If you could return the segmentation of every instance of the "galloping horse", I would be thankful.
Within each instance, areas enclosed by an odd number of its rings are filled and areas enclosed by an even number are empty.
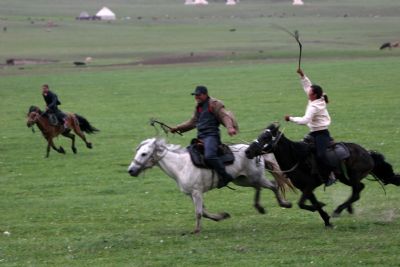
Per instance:
[[[194,165],[187,150],[178,145],[168,144],[164,139],[154,138],[142,141],[136,150],[136,154],[128,169],[130,176],[137,176],[144,170],[157,165],[169,176],[174,179],[182,192],[191,197],[195,207],[196,223],[194,233],[199,233],[201,229],[201,217],[219,221],[230,217],[229,213],[224,212],[213,214],[207,211],[203,203],[203,193],[213,189],[217,187],[219,177],[215,172],[209,169],[199,168]],[[265,178],[265,158],[249,160],[245,157],[244,150],[249,146],[242,144],[238,144],[230,146],[235,158],[234,163],[227,166],[227,172],[231,174],[235,178],[234,183],[240,186],[252,187],[256,190],[254,207],[261,213],[265,213],[264,208],[259,204],[261,188],[268,188],[274,192],[280,206],[290,208],[291,204],[282,197],[277,185],[269,180]],[[281,179],[281,181],[276,181],[278,184],[287,183],[287,178],[275,174],[275,179]]]
[[[322,208],[325,204],[318,201],[313,192],[313,190],[322,184],[321,179],[312,174],[312,169],[310,161],[309,145],[302,142],[294,142],[286,138],[279,130],[279,125],[271,124],[246,150],[246,156],[250,159],[262,154],[271,152],[274,154],[279,165],[282,170],[289,170],[285,173],[291,180],[294,186],[302,191],[302,195],[298,203],[300,208],[314,212],[318,211],[326,226],[331,227],[330,217]],[[342,183],[352,187],[352,194],[349,199],[335,209],[333,216],[337,217],[345,208],[349,213],[353,213],[353,209],[352,204],[360,198],[360,192],[364,189],[364,184],[360,181],[369,174],[373,176],[384,184],[389,184],[400,185],[400,175],[394,173],[391,165],[387,163],[382,155],[374,151],[368,151],[359,145],[352,143],[343,143],[348,149],[350,153],[348,158],[344,160],[344,165],[341,172],[335,172],[336,178]],[[310,201],[312,205],[305,204],[306,199]]]
[[[39,108],[35,106],[30,106],[27,116],[27,126],[32,127],[35,123],[41,131],[44,137],[48,141],[46,157],[49,157],[50,147],[60,153],[65,154],[65,150],[60,146],[58,149],[53,142],[53,138],[61,134],[66,137],[70,138],[72,141],[72,145],[71,147],[74,154],[78,152],[75,146],[75,135],[71,133],[71,129],[83,140],[88,148],[92,149],[92,144],[86,140],[86,138],[83,132],[90,134],[100,131],[94,127],[83,117],[77,114],[69,113],[67,115],[67,125],[70,129],[65,130],[63,126],[59,125],[55,126],[51,124],[48,117],[46,113],[42,112]]]

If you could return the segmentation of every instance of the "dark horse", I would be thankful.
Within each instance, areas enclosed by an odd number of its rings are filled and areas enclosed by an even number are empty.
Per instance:
[[[69,113],[67,115],[67,124],[70,129],[65,130],[63,126],[59,125],[55,126],[51,124],[48,115],[35,106],[30,106],[27,116],[27,126],[32,127],[35,123],[41,131],[44,137],[48,143],[46,157],[49,157],[50,147],[60,153],[65,154],[65,150],[60,146],[58,149],[53,142],[53,138],[61,134],[66,137],[70,138],[72,141],[72,146],[71,146],[73,153],[77,153],[77,150],[75,146],[75,135],[71,133],[71,129],[83,140],[88,148],[92,149],[92,144],[86,140],[86,138],[83,132],[90,134],[100,131],[94,127],[83,117],[77,114]]]
[[[318,211],[326,226],[331,227],[330,216],[323,209],[324,203],[318,201],[313,191],[323,183],[319,177],[312,173],[312,169],[311,162],[313,157],[310,149],[310,145],[303,142],[294,142],[285,137],[279,130],[279,126],[275,124],[271,124],[245,151],[246,155],[250,159],[262,154],[271,152],[275,155],[276,159],[282,170],[287,170],[286,174],[291,180],[294,186],[301,190],[302,194],[299,200],[298,204],[300,208],[314,212]],[[394,173],[391,165],[385,161],[383,155],[373,151],[368,151],[359,145],[352,143],[343,143],[350,153],[346,159],[342,161],[342,168],[335,171],[336,178],[342,183],[352,187],[352,194],[349,199],[335,209],[333,216],[336,217],[346,208],[349,213],[353,213],[353,209],[352,204],[360,198],[360,192],[364,189],[364,184],[360,181],[369,174],[384,184],[389,184],[400,185],[400,175]],[[304,204],[308,199],[312,205]]]

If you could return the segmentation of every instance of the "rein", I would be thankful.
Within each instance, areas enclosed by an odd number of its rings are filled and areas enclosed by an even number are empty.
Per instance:
[[[35,133],[35,129],[34,128],[35,124],[38,124],[39,119],[43,117],[46,113],[48,111],[42,112],[38,109],[36,110],[30,111],[28,115],[32,113],[35,113],[36,114],[34,119],[30,120],[32,123],[31,129],[33,133]]]
[[[35,133],[34,126],[37,122],[39,117],[40,117],[43,115],[41,114],[40,113],[36,111],[33,111],[28,114],[28,117],[29,115],[29,114],[34,113],[36,114],[34,119],[32,119],[31,121],[30,116],[28,122],[32,122],[32,124],[31,128],[33,133]]]
[[[38,114],[36,115],[34,121],[32,122],[36,123],[39,118],[44,116],[46,113],[47,112],[42,112],[42,113],[38,110],[36,110],[31,112],[28,114],[34,113]]]
[[[272,146],[274,148],[275,148],[277,144],[283,135],[283,133],[285,129],[284,127],[277,138],[276,136],[276,140],[274,140],[274,142]],[[293,165],[293,167],[287,170],[282,171],[282,173],[288,173],[293,171],[299,166],[299,162],[297,160],[297,163]]]
[[[278,136],[274,137],[273,138],[273,143],[272,143],[270,151],[274,150],[274,149],[277,145],[283,135],[285,128],[283,128],[283,130],[279,132]],[[298,161],[297,163],[293,165],[294,166],[289,169],[285,170],[277,171],[270,170],[270,172],[275,173],[283,173],[281,174],[289,173],[293,171],[298,167],[299,163]],[[257,144],[260,148],[261,146],[258,140],[257,139],[253,142],[257,143]],[[261,155],[267,154],[271,152],[269,152],[262,150],[263,153]],[[270,129],[266,129],[265,132],[269,132],[272,136],[272,134]],[[261,148],[264,149],[265,147],[265,146]]]
[[[283,129],[281,132],[280,131],[278,136],[274,138],[272,146],[272,150],[273,149],[275,148],[277,144],[280,140],[283,135],[284,130],[286,129],[284,127]]]
[[[270,170],[270,172],[277,173],[289,173],[293,171],[298,167],[299,163],[297,162],[293,167],[287,170],[276,171]]]

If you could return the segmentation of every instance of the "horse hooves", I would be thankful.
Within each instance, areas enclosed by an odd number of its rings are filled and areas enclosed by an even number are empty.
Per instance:
[[[335,212],[332,213],[332,217],[334,217],[335,218],[340,217],[340,213],[335,211]]]
[[[353,212],[354,212],[352,207],[350,205],[347,209],[347,210],[349,214],[353,214]]]
[[[222,215],[222,219],[227,219],[231,217],[229,213],[225,212],[223,212]]]
[[[77,149],[76,148],[72,148],[73,153],[76,154],[77,153]]]
[[[265,208],[261,206],[255,205],[256,210],[261,214],[265,214],[266,213]]]
[[[329,229],[333,229],[334,228],[333,224],[330,223],[324,226],[326,227],[324,228]]]
[[[62,154],[65,154],[66,153],[64,149],[62,148],[64,147],[60,147],[58,152]]]
[[[292,208],[292,203],[290,202],[282,202],[284,203],[280,203],[280,207],[287,208]]]
[[[199,234],[201,230],[200,229],[196,229],[192,231],[191,234]]]
[[[92,147],[92,143],[88,143],[86,144],[87,148],[92,149],[93,145]]]

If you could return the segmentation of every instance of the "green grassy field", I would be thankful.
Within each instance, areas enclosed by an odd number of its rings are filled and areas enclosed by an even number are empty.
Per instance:
[[[205,194],[205,203],[210,211],[228,211],[233,218],[219,223],[203,219],[203,232],[199,235],[189,234],[194,227],[194,209],[189,198],[180,193],[174,182],[156,167],[137,178],[130,177],[126,171],[138,142],[157,134],[148,122],[152,116],[172,125],[189,118],[195,103],[190,93],[197,84],[207,85],[212,96],[223,99],[227,107],[236,113],[242,133],[230,139],[223,130],[223,141],[237,143],[253,140],[265,126],[273,121],[280,121],[288,138],[301,139],[308,128],[285,123],[281,120],[285,114],[302,115],[307,102],[296,75],[298,46],[287,34],[274,28],[272,23],[299,30],[304,44],[303,68],[312,80],[324,88],[331,100],[329,108],[333,121],[331,132],[336,139],[354,142],[383,153],[396,170],[400,172],[399,78],[400,66],[398,61],[400,50],[378,51],[383,42],[398,40],[398,18],[400,4],[395,0],[373,1],[306,1],[306,7],[290,7],[290,1],[241,1],[240,5],[228,8],[220,1],[205,7],[186,7],[179,1],[114,1],[109,6],[120,18],[130,16],[130,20],[119,20],[111,23],[97,22],[78,22],[73,19],[84,9],[92,14],[106,4],[102,1],[81,2],[77,0],[40,1],[2,0],[0,4],[0,29],[8,27],[0,33],[0,64],[9,58],[56,60],[54,64],[0,65],[0,266],[399,266],[400,225],[399,188],[387,185],[384,192],[377,182],[365,180],[366,187],[355,207],[355,215],[344,214],[333,221],[335,229],[326,230],[319,215],[301,210],[295,205],[292,209],[280,209],[270,191],[263,191],[262,200],[267,209],[267,215],[260,215],[252,208],[253,190],[244,188],[215,190]],[[39,132],[33,133],[26,126],[26,113],[30,105],[43,106],[40,87],[47,82],[63,102],[61,108],[84,116],[102,132],[88,137],[95,147],[90,151],[77,139],[78,155],[71,154],[69,139],[59,138],[54,141],[66,149],[66,156],[52,151],[49,159],[44,159],[46,143]],[[337,183],[325,191],[321,188],[316,191],[319,199],[327,204],[326,209],[330,213],[351,194],[348,187]],[[142,65],[140,61],[186,57],[191,53],[208,56],[206,61],[187,64]],[[168,142],[186,145],[196,133],[191,131],[182,137],[169,135]],[[72,62],[90,57],[94,60],[86,67],[76,68]],[[289,192],[287,198],[295,204],[300,194]],[[47,27],[49,21],[58,26]]]

